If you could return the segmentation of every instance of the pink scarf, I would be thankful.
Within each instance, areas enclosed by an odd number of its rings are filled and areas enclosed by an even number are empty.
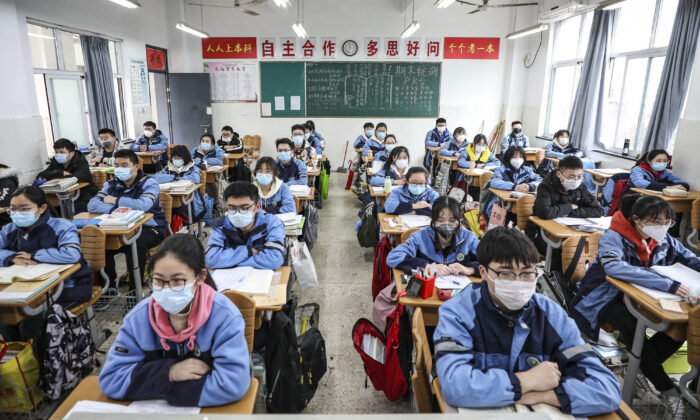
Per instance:
[[[187,349],[193,350],[196,337],[196,333],[199,329],[208,319],[210,315],[214,298],[216,291],[205,283],[201,283],[195,293],[189,315],[187,327],[176,335],[170,323],[169,314],[152,298],[149,304],[149,318],[151,326],[158,335],[163,349],[167,351],[171,349],[167,344],[166,340],[178,343],[187,340]]]

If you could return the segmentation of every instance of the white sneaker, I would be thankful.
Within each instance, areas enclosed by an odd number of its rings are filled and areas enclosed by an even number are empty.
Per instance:
[[[685,419],[685,405],[684,398],[679,395],[674,396],[667,396],[663,397],[665,405],[664,419],[672,420],[681,419]]]

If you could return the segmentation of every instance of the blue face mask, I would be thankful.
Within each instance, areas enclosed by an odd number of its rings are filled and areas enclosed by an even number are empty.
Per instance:
[[[297,147],[301,146],[303,144],[304,140],[303,136],[299,135],[296,135],[292,137],[292,138],[294,145]]]
[[[131,178],[132,174],[131,173],[131,168],[128,168],[118,167],[114,169],[114,173],[115,177],[124,182]]]
[[[418,196],[422,194],[426,190],[426,186],[424,185],[413,184],[409,184],[408,187],[409,192],[414,196]]]
[[[153,291],[152,294],[153,299],[167,312],[171,314],[176,314],[180,312],[193,300],[194,296],[192,290],[194,283],[186,284],[182,290],[175,291],[169,288],[157,291]]]
[[[54,156],[55,161],[60,164],[64,164],[68,161],[67,160],[68,155],[64,153],[56,153]]]
[[[380,139],[384,139],[386,137],[386,133],[384,132],[377,132],[376,135],[377,138]]]
[[[653,163],[651,166],[651,167],[655,172],[659,172],[665,170],[667,167],[667,163],[665,162],[661,162],[657,163]]]
[[[179,168],[183,166],[184,164],[184,160],[182,159],[173,159],[172,162],[175,167]]]
[[[283,152],[278,152],[278,157],[282,162],[286,162],[290,160],[291,160],[292,157],[291,152],[285,151]]]
[[[311,135],[311,133],[305,133],[305,135],[304,135],[306,139],[309,139]]]
[[[256,180],[262,185],[268,185],[272,182],[273,178],[272,174],[271,174],[260,173],[256,174]]]
[[[34,211],[21,212],[17,212],[13,211],[10,215],[11,219],[18,227],[25,228],[33,225],[38,219]]]
[[[247,226],[251,224],[254,220],[255,212],[251,210],[252,211],[236,212],[227,212],[228,219],[233,226],[237,228],[242,228]]]
[[[365,133],[366,137],[370,137],[374,134],[374,130],[365,130]]]
[[[211,148],[211,144],[207,143],[200,143],[200,146],[203,151],[209,151]]]
[[[397,145],[393,144],[389,144],[385,145],[385,148],[387,152],[391,152],[395,147]]]

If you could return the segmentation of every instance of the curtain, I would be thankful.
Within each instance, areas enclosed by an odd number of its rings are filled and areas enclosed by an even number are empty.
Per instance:
[[[97,132],[103,128],[110,128],[116,133],[117,138],[121,138],[121,127],[119,127],[114,89],[113,75],[109,51],[109,41],[103,38],[90,36],[81,36],[83,56],[85,65],[87,96],[93,140],[94,144],[99,144]]]
[[[603,125],[606,79],[609,67],[609,57],[612,44],[612,39],[616,10],[606,11],[598,10],[594,13],[589,40],[573,105],[568,125],[574,146],[584,151],[587,156],[594,146],[600,148],[604,147],[600,139]]]
[[[700,30],[700,0],[679,0],[671,36],[661,77],[644,142],[643,152],[655,149],[666,149],[678,125],[687,93]]]

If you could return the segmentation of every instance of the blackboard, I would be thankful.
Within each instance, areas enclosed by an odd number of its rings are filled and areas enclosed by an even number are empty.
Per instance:
[[[307,116],[312,117],[332,116],[336,117],[353,116],[377,117],[381,116],[392,117],[437,117],[439,113],[439,100],[441,63],[393,62],[337,62],[333,63],[306,63],[306,84]]]
[[[260,69],[261,97],[261,116],[283,117],[294,116],[306,116],[305,101],[305,68],[303,62],[260,62]],[[276,110],[275,97],[284,97],[284,110]],[[299,97],[299,110],[291,110],[292,104],[292,97]],[[265,115],[265,103],[270,104],[271,114]]]

